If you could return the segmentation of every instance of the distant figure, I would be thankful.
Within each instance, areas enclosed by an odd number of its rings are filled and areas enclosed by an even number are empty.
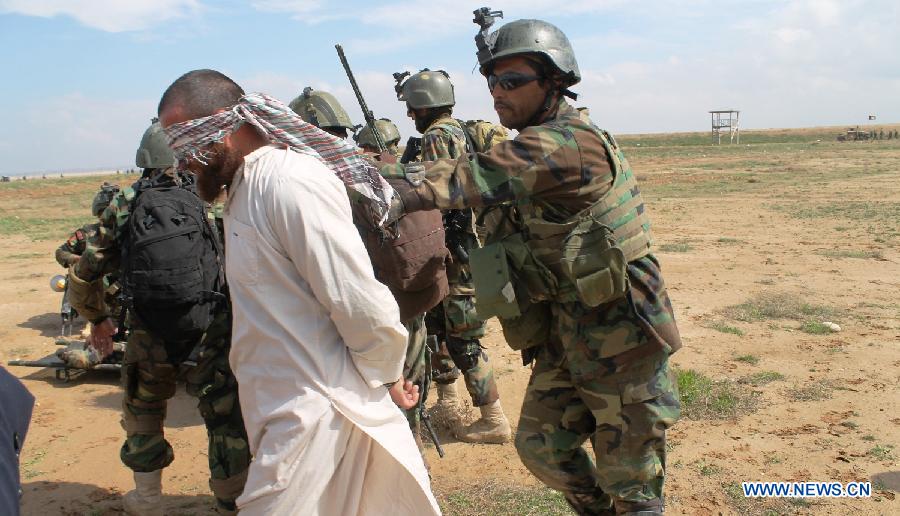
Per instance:
[[[21,488],[19,470],[19,457],[29,425],[34,404],[34,398],[21,382],[0,365],[0,513],[5,515],[18,516],[20,511]]]

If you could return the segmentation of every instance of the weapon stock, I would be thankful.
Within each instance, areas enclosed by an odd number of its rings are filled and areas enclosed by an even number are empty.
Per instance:
[[[408,139],[404,152],[399,161],[402,164],[406,164],[417,160],[421,150],[421,138],[410,136]]]
[[[364,99],[352,72],[342,47],[340,44],[336,44],[335,47],[343,67],[362,111],[364,118],[372,133],[380,152],[385,152],[387,147],[376,127],[375,118],[372,112],[368,107]]]

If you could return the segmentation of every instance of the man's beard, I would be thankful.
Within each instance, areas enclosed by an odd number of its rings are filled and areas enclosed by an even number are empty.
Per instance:
[[[207,158],[208,164],[203,167],[200,172],[196,174],[196,180],[197,192],[200,197],[207,202],[212,203],[218,198],[221,193],[223,188],[230,186],[234,175],[241,164],[243,158],[238,158],[227,153],[216,153]]]

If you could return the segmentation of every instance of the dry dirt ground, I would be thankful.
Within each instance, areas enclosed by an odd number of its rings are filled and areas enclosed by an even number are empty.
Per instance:
[[[685,415],[668,434],[667,510],[672,514],[900,514],[900,394],[900,300],[900,140],[836,144],[833,129],[745,132],[741,145],[710,147],[705,135],[641,135],[621,139],[639,177],[654,225],[657,249],[686,345],[671,360],[678,369]],[[117,458],[124,432],[118,424],[121,395],[115,375],[91,373],[66,384],[55,379],[51,370],[10,367],[38,399],[22,459],[24,514],[115,514],[121,512],[120,495],[131,487],[130,473]],[[84,221],[92,191],[102,178],[12,182],[0,187],[0,359],[39,358],[55,350],[60,296],[48,289],[48,278],[61,271],[51,255],[70,229]],[[434,488],[448,514],[567,514],[560,497],[542,487],[521,465],[512,445],[471,445],[457,442],[442,428],[446,457],[439,460],[432,447],[427,450]],[[171,403],[166,431],[177,457],[164,474],[167,513],[210,515],[212,503],[207,485],[205,432],[193,402],[182,390]],[[871,498],[750,499],[741,495],[740,481],[872,481]],[[485,342],[495,368],[504,407],[515,425],[529,372],[505,345],[498,325],[492,322]],[[821,323],[834,321],[842,330],[834,333]]]

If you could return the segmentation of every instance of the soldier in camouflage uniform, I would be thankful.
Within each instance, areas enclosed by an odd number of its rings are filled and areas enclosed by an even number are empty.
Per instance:
[[[401,136],[395,124],[390,119],[382,118],[375,121],[379,135],[387,147],[387,151],[399,157],[399,143]],[[365,124],[354,137],[358,146],[365,152],[378,154],[379,151],[377,143],[369,126]]]
[[[485,333],[485,325],[476,313],[474,290],[468,260],[469,253],[480,246],[475,228],[475,218],[472,208],[461,210],[444,210],[444,220],[447,246],[452,255],[447,270],[450,294],[426,316],[426,326],[440,341],[439,351],[433,355],[432,360],[438,391],[439,403],[452,419],[456,417],[457,396],[455,383],[461,370],[474,406],[479,407],[482,417],[466,428],[459,428],[458,422],[453,422],[456,437],[467,442],[490,443],[505,443],[511,436],[511,429],[502,409],[491,363],[479,340]],[[453,87],[446,72],[425,70],[413,75],[397,86],[399,100],[406,102],[408,115],[414,120],[416,129],[422,133],[421,157],[424,162],[447,158],[455,159],[474,149],[462,124],[451,116],[455,101]],[[404,76],[395,74],[399,81]]]
[[[220,512],[233,513],[236,509],[234,501],[242,492],[250,460],[249,448],[238,399],[238,386],[228,362],[231,325],[230,309],[219,312],[195,347],[167,342],[147,330],[131,310],[126,316],[126,325],[130,329],[122,371],[122,381],[125,392],[122,424],[128,434],[120,452],[121,461],[134,471],[136,489],[126,494],[123,502],[129,514],[160,514],[161,471],[175,459],[172,447],[166,440],[163,431],[167,402],[175,393],[177,378],[185,379],[188,393],[198,398],[198,407],[207,427],[209,446],[210,487],[216,498]],[[111,313],[99,294],[99,280],[105,274],[118,271],[129,214],[135,195],[133,188],[126,188],[117,194],[101,216],[101,228],[96,237],[88,241],[87,248],[71,274],[72,305],[93,324],[91,344],[100,348],[116,327],[109,319]],[[137,153],[137,166],[144,169],[144,176],[153,179],[165,173],[175,177],[173,156],[158,122],[154,121],[145,133]]]
[[[76,263],[85,250],[88,239],[93,237],[98,231],[100,226],[99,222],[95,222],[90,224],[86,224],[80,228],[72,232],[67,240],[56,250],[55,257],[58,263],[64,268],[68,268]],[[92,213],[95,218],[99,219],[104,209],[108,206],[114,195],[119,190],[118,186],[104,182],[92,201]]]
[[[354,131],[354,126],[347,113],[334,96],[327,92],[315,90],[310,87],[306,87],[299,96],[290,102],[289,107],[305,121],[335,136],[342,138],[347,138],[350,132]]]
[[[479,63],[503,126],[520,131],[516,138],[475,156],[405,165],[387,164],[381,169],[398,191],[390,216],[425,209],[459,209],[511,203],[496,219],[484,248],[472,252],[473,273],[481,316],[498,315],[510,347],[522,350],[525,364],[534,363],[514,443],[522,461],[543,483],[560,491],[579,514],[662,514],[665,467],[665,431],[680,415],[677,387],[669,375],[668,356],[682,345],[657,259],[651,252],[649,221],[631,168],[612,137],[571,106],[563,97],[576,97],[568,88],[581,78],[570,43],[558,28],[540,20],[517,20],[489,34],[489,21],[482,17],[482,31],[477,38]],[[581,445],[591,438],[595,463]]]

